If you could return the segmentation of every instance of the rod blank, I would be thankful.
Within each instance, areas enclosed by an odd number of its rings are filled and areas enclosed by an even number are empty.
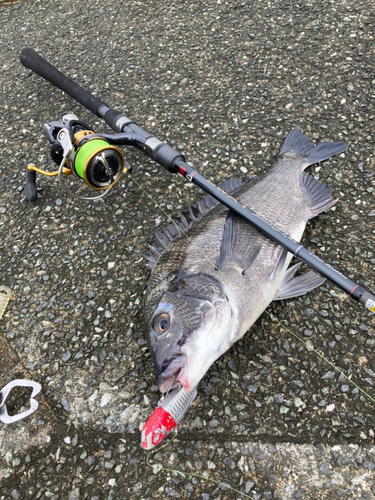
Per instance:
[[[375,296],[363,287],[357,284],[284,233],[276,228],[236,200],[208,181],[204,177],[183,161],[183,157],[169,146],[155,138],[157,145],[153,151],[151,147],[151,155],[155,161],[171,172],[177,172],[186,177],[251,224],[257,229],[272,240],[279,244],[313,269],[328,279],[351,297],[369,310],[375,313]],[[110,108],[100,100],[81,87],[62,73],[31,48],[24,48],[21,53],[21,63],[67,94],[96,115],[105,119],[108,125],[115,130],[120,131],[115,124],[121,122],[144,137],[152,146],[154,138],[144,130],[121,113]],[[166,151],[163,155],[157,155],[157,151]]]

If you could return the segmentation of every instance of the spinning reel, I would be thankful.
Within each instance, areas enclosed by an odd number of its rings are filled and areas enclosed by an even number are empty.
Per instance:
[[[207,180],[185,161],[183,155],[164,142],[160,141],[122,113],[110,108],[102,101],[88,92],[57,69],[31,48],[25,48],[21,53],[21,61],[23,65],[38,74],[77,101],[97,116],[103,119],[118,134],[96,134],[86,125],[78,120],[75,115],[64,115],[62,122],[52,122],[45,124],[51,144],[51,155],[60,168],[55,172],[46,172],[37,168],[33,165],[28,165],[25,195],[28,200],[35,201],[37,197],[35,180],[37,172],[50,176],[57,175],[63,188],[76,197],[82,199],[95,199],[104,195],[119,179],[124,170],[130,172],[130,166],[125,162],[122,152],[114,145],[130,145],[137,148],[171,173],[178,173],[201,188],[228,208],[235,214],[244,219],[265,235],[329,280],[370,311],[375,312],[375,296],[325,262],[289,236],[285,234],[224,191]],[[62,182],[62,174],[68,175],[73,174],[95,190],[103,190],[103,194],[93,198],[85,198],[67,189]]]
[[[38,168],[33,164],[27,165],[27,179],[25,189],[25,197],[32,202],[37,200],[36,179],[36,172],[48,176],[57,176],[61,187],[70,194],[77,198],[85,200],[94,200],[104,196],[120,178],[124,171],[131,172],[131,167],[125,160],[122,150],[111,144],[111,140],[123,143],[128,143],[129,137],[125,134],[96,134],[85,123],[80,121],[75,114],[66,114],[60,122],[55,121],[44,124],[48,134],[48,138],[51,144],[50,152],[53,160],[59,167],[57,171],[49,172]],[[84,197],[74,192],[63,183],[62,175],[73,175],[78,179],[83,180],[88,187],[98,191],[104,191],[100,195],[92,197]]]

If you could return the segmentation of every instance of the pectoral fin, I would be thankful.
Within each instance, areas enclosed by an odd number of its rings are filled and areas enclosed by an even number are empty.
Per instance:
[[[295,277],[296,272],[303,263],[299,263],[289,268],[286,274],[280,290],[278,296],[273,300],[282,300],[287,299],[305,294],[324,283],[325,279],[318,275],[312,271],[306,273]]]
[[[229,211],[225,222],[224,231],[221,244],[220,253],[217,265],[218,270],[222,268],[226,265],[235,264],[235,266],[244,271],[253,263],[260,251],[261,245],[255,241],[252,235],[253,230],[246,221]]]

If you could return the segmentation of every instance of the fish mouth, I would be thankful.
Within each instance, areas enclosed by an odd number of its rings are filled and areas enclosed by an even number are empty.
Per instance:
[[[182,374],[185,365],[184,358],[185,356],[179,354],[170,358],[167,358],[163,363],[161,369],[161,373],[158,378],[158,384],[160,392],[163,393],[167,392],[174,382],[179,381],[179,378]]]

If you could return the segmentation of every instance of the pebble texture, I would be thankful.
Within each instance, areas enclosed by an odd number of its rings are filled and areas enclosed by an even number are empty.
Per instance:
[[[328,283],[304,297],[271,305],[268,311],[307,343],[307,347],[265,314],[245,337],[213,365],[200,385],[196,400],[179,427],[178,437],[150,458],[151,468],[140,445],[140,430],[159,400],[153,368],[145,343],[142,321],[142,300],[148,274],[137,251],[144,251],[157,225],[202,196],[197,188],[171,175],[137,152],[127,149],[126,155],[133,168],[134,180],[122,179],[105,199],[95,202],[75,201],[58,189],[57,180],[38,177],[39,200],[32,205],[23,196],[26,164],[31,161],[41,168],[52,168],[42,124],[72,111],[98,131],[108,131],[103,122],[19,64],[20,49],[31,46],[88,90],[182,152],[212,182],[265,172],[289,131],[297,125],[313,140],[345,140],[349,145],[348,151],[309,171],[332,188],[339,201],[333,209],[308,223],[304,244],[374,293],[375,235],[375,71],[373,3],[369,0],[251,2],[214,0],[202,2],[149,2],[47,0],[0,3],[2,42],[0,46],[2,111],[0,121],[0,283],[13,289],[13,297],[0,323],[0,387],[15,378],[29,378],[41,382],[40,408],[31,418],[12,426],[0,426],[0,499],[133,499],[176,498],[214,500],[255,499],[372,499],[375,495],[374,402],[310,350],[315,348],[373,397],[375,378],[375,319]],[[27,404],[27,394],[20,390],[11,399],[8,406],[16,412]],[[138,182],[151,194],[158,207],[137,187]],[[186,474],[162,471],[162,466],[180,470]]]

